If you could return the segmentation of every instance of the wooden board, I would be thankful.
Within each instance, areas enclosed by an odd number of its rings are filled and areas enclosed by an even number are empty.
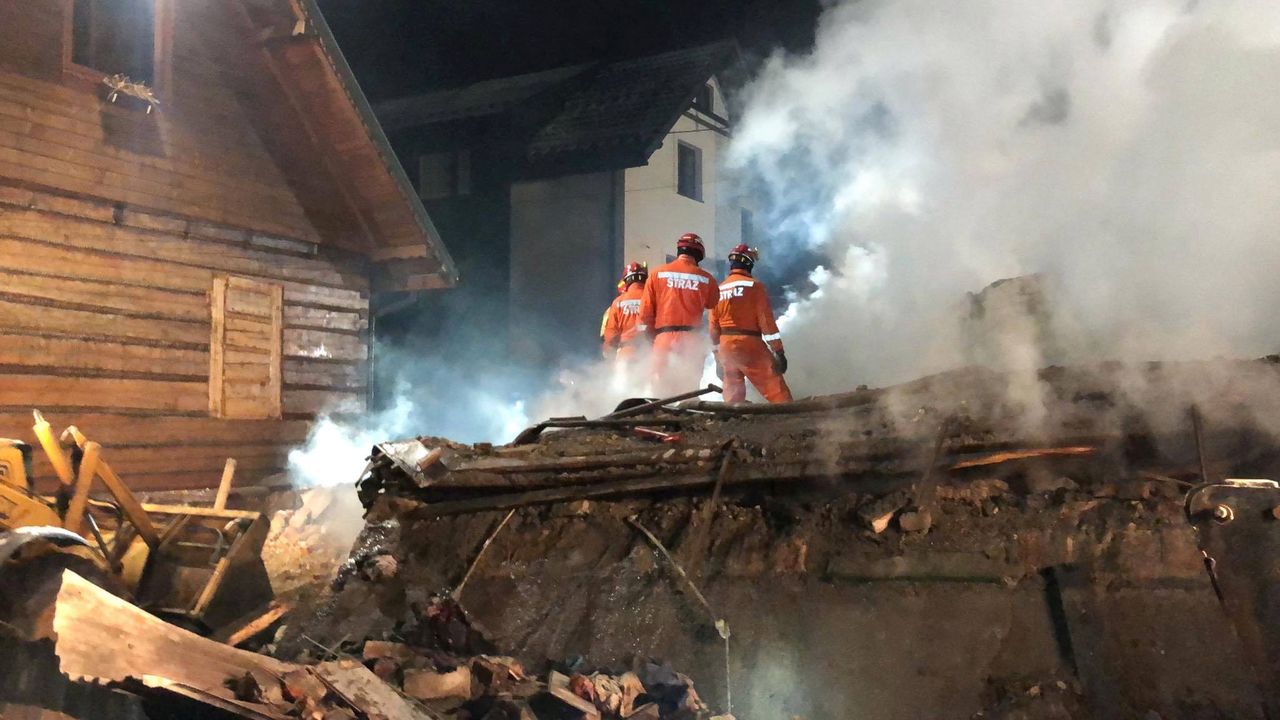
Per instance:
[[[229,418],[277,418],[281,417],[283,292],[281,286],[235,277],[218,276],[214,281],[210,297],[212,318],[210,348],[209,410],[214,416]]]
[[[128,341],[81,339],[19,334],[0,330],[0,365],[12,369],[26,368],[26,373],[39,371],[87,376],[95,374],[144,378],[149,375],[202,380],[208,376],[209,366],[208,352],[203,350],[135,344]]]
[[[201,413],[207,410],[207,383],[124,379],[69,377],[34,374],[29,375],[7,374],[0,383],[0,407],[25,408],[33,406],[99,408],[106,410],[140,409],[178,413]]]
[[[305,421],[247,420],[229,420],[206,417],[152,417],[99,412],[54,412],[45,408],[45,416],[58,432],[69,425],[76,425],[89,439],[100,443],[107,452],[125,448],[187,447],[208,445],[241,446],[257,443],[270,443],[287,446],[301,444],[306,440],[311,424]],[[32,412],[26,411],[0,412],[0,437],[19,439],[34,445],[36,441],[32,433]]]

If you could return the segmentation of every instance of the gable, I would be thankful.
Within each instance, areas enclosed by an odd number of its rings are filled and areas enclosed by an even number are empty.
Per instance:
[[[124,206],[226,225],[255,232],[343,248],[370,257],[390,249],[413,266],[419,285],[450,286],[456,275],[445,247],[412,191],[320,17],[309,0],[227,0],[223,2],[155,0],[155,93],[161,103],[153,113],[127,97],[112,104],[102,80],[110,70],[79,67],[71,61],[70,2],[0,0],[0,176],[11,182],[104,200]]]

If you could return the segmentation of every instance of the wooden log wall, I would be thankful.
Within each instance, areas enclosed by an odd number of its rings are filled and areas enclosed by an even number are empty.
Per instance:
[[[105,447],[104,458],[136,489],[213,487],[226,456],[239,460],[238,483],[255,482],[284,468],[287,450],[305,439],[310,421],[324,411],[357,412],[363,408],[366,380],[369,268],[363,256],[335,250],[341,246],[367,254],[366,237],[353,238],[342,188],[328,175],[314,173],[316,147],[280,142],[307,130],[286,98],[264,82],[267,43],[289,41],[257,32],[232,3],[197,0],[158,0],[156,90],[162,106],[150,115],[128,100],[112,105],[97,78],[67,66],[69,0],[0,0],[0,343],[0,435],[31,441],[31,409],[40,408],[57,428],[73,423]],[[221,419],[211,415],[211,291],[216,277],[262,283],[279,292],[280,366],[270,380],[280,384],[279,402],[262,403],[276,419]],[[262,369],[232,356],[227,369],[229,403],[254,392]],[[52,473],[37,451],[36,477],[49,480]],[[344,145],[328,142],[320,150],[342,156]]]
[[[109,203],[47,193],[0,181],[0,319],[0,435],[33,442],[31,410],[39,407],[58,429],[72,423],[105,447],[104,456],[132,487],[144,489],[214,487],[226,456],[239,460],[238,482],[251,483],[284,469],[288,450],[305,439],[311,420],[324,411],[359,412],[365,403],[368,317],[367,280],[358,261],[303,243],[175,217],[128,210]],[[211,292],[216,278],[240,278],[282,288],[281,419],[245,420],[213,418],[210,413]],[[37,449],[36,476],[48,480],[52,473]]]
[[[170,51],[159,58],[157,91],[162,101],[161,110],[147,115],[134,105],[105,103],[103,88],[90,81],[68,82],[63,61],[68,2],[60,0],[0,0],[0,177],[238,227],[307,240],[319,239],[315,225],[304,211],[287,178],[259,136],[259,114],[268,110],[251,99],[249,78],[263,70],[246,55],[243,34],[224,4],[193,0],[163,0],[173,7],[171,26],[160,21]]]

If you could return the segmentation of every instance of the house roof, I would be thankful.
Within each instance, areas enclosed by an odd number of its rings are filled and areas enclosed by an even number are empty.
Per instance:
[[[280,102],[263,103],[263,122],[268,143],[278,147],[301,202],[331,242],[361,252],[377,263],[395,265],[395,281],[384,289],[409,290],[449,287],[456,283],[457,272],[442,239],[417,196],[314,0],[236,0],[242,10],[241,16],[258,39],[256,53],[265,65],[262,91],[284,98],[291,114],[272,109]]]
[[[460,88],[406,97],[380,103],[375,110],[380,122],[387,131],[472,117],[481,117],[505,112],[538,95],[562,87],[565,82],[591,69],[591,64],[579,64],[546,71],[484,81]]]
[[[471,118],[502,116],[517,118],[518,122],[498,123],[500,128],[523,127],[528,131],[516,141],[530,163],[545,166],[583,166],[603,162],[618,168],[644,164],[707,80],[723,71],[737,59],[737,46],[731,41],[723,41],[624,61],[571,66],[543,72],[486,81],[458,89],[401,98],[377,105],[376,112],[393,132]]]

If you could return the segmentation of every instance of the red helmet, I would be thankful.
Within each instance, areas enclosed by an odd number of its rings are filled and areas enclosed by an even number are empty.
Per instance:
[[[685,251],[693,256],[700,262],[705,256],[705,249],[700,236],[695,233],[686,233],[679,238],[677,242],[677,251]]]
[[[758,261],[759,255],[759,249],[750,247],[745,244],[737,244],[729,253],[727,257],[729,261],[743,264],[750,268]]]
[[[637,262],[632,262],[625,266],[623,272],[621,281],[624,286],[631,283],[647,281],[648,273],[647,263]]]

